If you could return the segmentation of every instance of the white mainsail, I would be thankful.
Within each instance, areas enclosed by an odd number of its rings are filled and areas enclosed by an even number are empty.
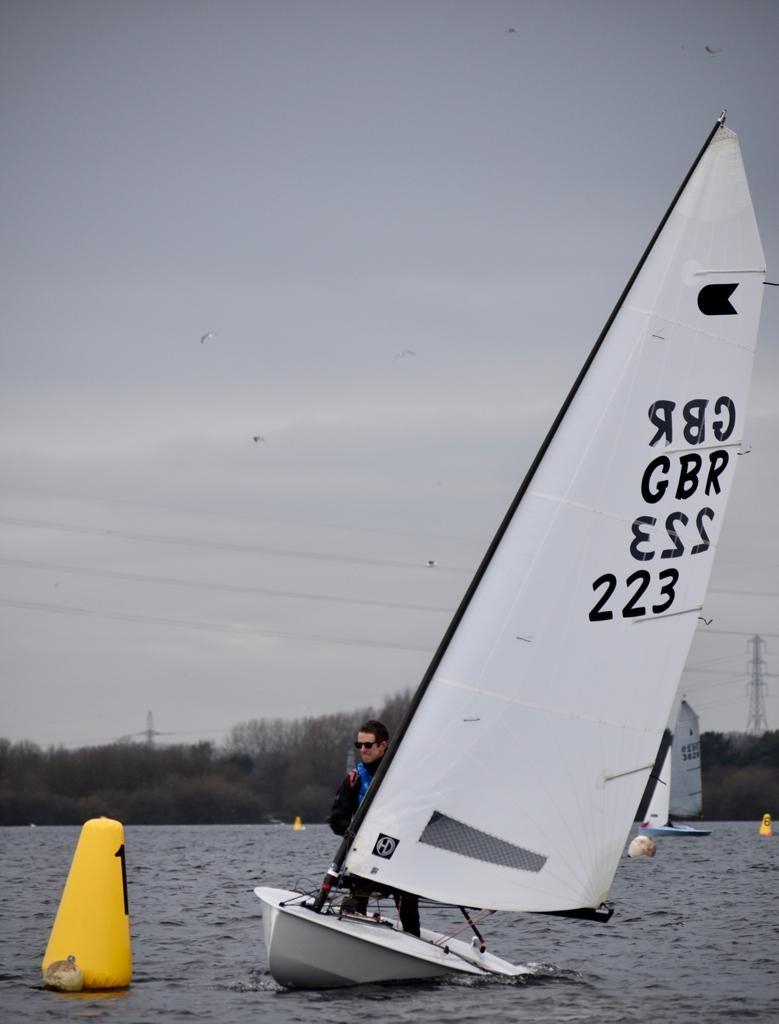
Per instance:
[[[701,759],[699,724],[699,718],[687,701],[682,700],[673,737],[670,795],[670,813],[672,817],[688,818],[701,816],[702,808]]]
[[[346,852],[344,868],[354,874],[447,903],[519,911],[550,911],[598,907],[608,892],[663,732],[705,595],[743,431],[764,278],[764,260],[736,135],[720,122],[664,222],[591,357],[432,664],[420,702]]]

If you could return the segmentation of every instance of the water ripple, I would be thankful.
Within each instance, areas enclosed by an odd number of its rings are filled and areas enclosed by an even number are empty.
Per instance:
[[[641,1007],[651,1007],[651,1017],[681,1024],[729,1024],[731,1020],[775,1021],[779,943],[779,844],[758,839],[754,823],[714,823],[711,839],[697,840],[694,851],[681,840],[659,840],[657,856],[649,862],[622,860],[612,892],[618,911],[608,925],[529,915],[496,915],[486,925],[490,950],[526,968],[516,979],[463,976],[405,985],[382,985],[318,992],[289,992],[278,986],[267,971],[259,904],[251,889],[260,884],[314,888],[334,853],[335,839],[324,826],[310,826],[301,834],[279,826],[183,827],[128,827],[126,834],[134,967],[134,984],[124,993],[67,996],[42,990],[40,964],[79,832],[73,828],[3,829],[0,898],[0,997],[4,1019],[19,1024],[96,1020],[119,1024],[169,1024],[190,1019],[221,1024],[254,1024],[263,1018],[278,1024],[339,1024],[368,1016],[381,1024],[436,1024],[461,1019],[477,1024],[500,1020],[502,1024],[634,1024]],[[424,923],[447,929],[453,922],[450,912],[423,908]]]

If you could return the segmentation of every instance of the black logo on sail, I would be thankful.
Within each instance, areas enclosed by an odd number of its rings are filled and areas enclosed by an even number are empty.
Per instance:
[[[736,315],[737,311],[730,302],[730,297],[738,286],[738,284],[723,283],[725,284],[710,284],[703,287],[699,292],[697,301],[699,310],[705,315],[709,316],[728,315]]]
[[[399,840],[384,834],[380,833],[372,851],[374,855],[387,859],[391,858],[397,847]]]

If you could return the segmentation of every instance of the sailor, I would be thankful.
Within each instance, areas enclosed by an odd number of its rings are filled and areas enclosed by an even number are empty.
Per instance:
[[[355,744],[360,760],[355,770],[349,772],[336,793],[328,820],[331,828],[338,835],[345,834],[354,815],[368,790],[376,771],[386,752],[389,738],[388,730],[382,722],[370,718],[359,727]],[[393,896],[398,909],[401,925],[405,931],[418,936],[420,932],[418,899],[416,895],[386,888],[376,883],[370,883],[370,890]],[[368,895],[362,890],[363,880],[352,879],[349,883],[355,896],[352,906],[359,913],[366,914]]]

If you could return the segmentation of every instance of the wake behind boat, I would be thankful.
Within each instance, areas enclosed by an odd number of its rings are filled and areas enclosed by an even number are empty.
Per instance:
[[[664,731],[705,596],[741,445],[765,273],[764,259],[736,135],[724,126],[724,112],[709,134],[615,307],[495,535],[318,890],[306,897],[260,889],[271,974],[284,985],[311,987],[427,977],[450,972],[503,974],[521,970],[439,939],[417,939],[379,921],[358,920],[337,909],[337,893],[347,874],[362,885],[410,893],[457,908],[560,914],[593,921],[609,919],[605,903]]]

